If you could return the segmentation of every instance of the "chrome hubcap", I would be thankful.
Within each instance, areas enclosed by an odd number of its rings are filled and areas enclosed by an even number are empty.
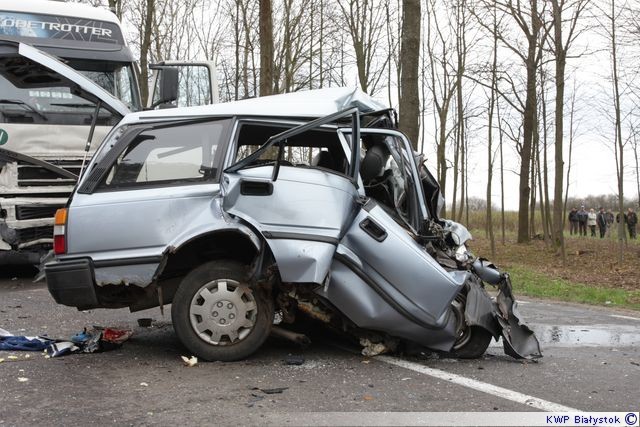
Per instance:
[[[254,327],[257,314],[257,305],[252,291],[249,287],[231,279],[219,279],[205,284],[196,293],[191,301],[189,314],[191,326],[201,339],[210,344],[217,345],[229,345],[245,339]]]

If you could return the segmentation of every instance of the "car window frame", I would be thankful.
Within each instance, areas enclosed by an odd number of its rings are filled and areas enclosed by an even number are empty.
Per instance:
[[[418,216],[412,219],[413,224],[403,218],[403,221],[413,232],[418,233],[420,228],[420,224],[431,217],[426,206],[422,184],[417,166],[413,154],[413,150],[408,138],[405,134],[400,131],[394,129],[378,128],[366,128],[362,127],[359,133],[360,136],[370,134],[389,136],[398,139],[404,148],[399,153],[402,158],[400,167],[409,167],[409,175],[413,185],[409,186],[417,205],[417,211],[413,214]],[[348,127],[339,132],[341,132],[347,135],[351,135],[351,131]]]
[[[249,125],[269,127],[277,127],[286,128],[290,130],[307,123],[304,121],[282,120],[275,120],[266,118],[246,117],[242,117],[237,119],[233,129],[233,134],[229,146],[225,164],[230,166],[240,162],[244,159],[236,160],[238,148],[240,147],[239,142],[240,133],[243,126]],[[345,143],[342,138],[342,136],[338,131],[340,128],[334,125],[328,124],[309,130],[322,131],[329,133],[336,133],[336,137],[349,165],[351,161],[351,152],[350,148],[345,149]],[[325,172],[334,174],[350,180],[352,179],[347,172],[342,172],[335,170],[311,165],[307,166],[301,165],[294,165],[293,167],[318,169]],[[263,142],[256,151],[262,148]]]
[[[225,153],[227,149],[230,133],[234,127],[234,117],[230,116],[210,117],[194,119],[185,119],[139,124],[130,124],[123,134],[105,156],[88,171],[89,176],[83,180],[77,192],[81,194],[90,194],[106,192],[130,191],[157,188],[183,186],[187,186],[219,183],[222,176],[222,171],[225,159]],[[221,153],[216,159],[212,167],[216,169],[215,174],[208,179],[175,179],[155,181],[109,188],[101,187],[115,163],[134,140],[145,131],[184,126],[210,123],[226,121],[228,122],[224,127],[217,150]]]
[[[349,161],[349,169],[347,177],[357,189],[359,185],[359,172],[358,174],[360,160],[359,155],[355,155],[359,150],[359,141],[360,121],[359,110],[355,107],[346,109],[336,112],[301,124],[271,137],[260,147],[252,154],[238,161],[233,162],[232,164],[224,169],[223,173],[236,173],[250,164],[253,160],[258,159],[264,151],[278,144],[281,151],[287,138],[330,124],[335,123],[340,119],[347,117],[351,117],[352,126],[351,127],[352,133],[356,134],[356,146]],[[272,183],[277,180],[280,166],[280,160],[279,156],[274,163],[274,169],[271,178]],[[237,132],[237,122],[233,129]]]

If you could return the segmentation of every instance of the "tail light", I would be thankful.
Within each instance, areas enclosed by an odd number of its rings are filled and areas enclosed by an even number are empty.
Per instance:
[[[67,213],[67,209],[63,208],[56,211],[54,223],[54,253],[57,255],[66,253],[66,233]]]

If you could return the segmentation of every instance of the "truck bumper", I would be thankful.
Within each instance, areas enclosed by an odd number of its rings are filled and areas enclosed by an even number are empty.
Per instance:
[[[58,260],[45,264],[44,270],[49,291],[57,303],[81,309],[93,308],[99,306],[96,291],[93,266],[90,258],[82,258],[70,260]]]
[[[24,251],[4,250],[0,250],[0,266],[7,265],[32,265],[36,266],[40,263],[42,255],[46,254],[46,251]]]

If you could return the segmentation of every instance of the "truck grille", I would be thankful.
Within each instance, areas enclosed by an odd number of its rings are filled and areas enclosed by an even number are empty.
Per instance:
[[[53,239],[53,226],[42,226],[38,227],[34,227],[22,229],[16,229],[17,237],[19,242],[26,242],[35,240],[48,238],[49,239]]]
[[[64,207],[64,204],[49,204],[45,205],[16,205],[16,220],[25,220],[47,218],[51,218],[54,216],[57,209]]]
[[[60,176],[54,172],[35,165],[23,162],[18,162],[18,187],[50,186],[74,186],[75,180]],[[78,175],[80,171],[82,160],[70,160],[68,161],[49,161],[49,163],[60,167]]]

